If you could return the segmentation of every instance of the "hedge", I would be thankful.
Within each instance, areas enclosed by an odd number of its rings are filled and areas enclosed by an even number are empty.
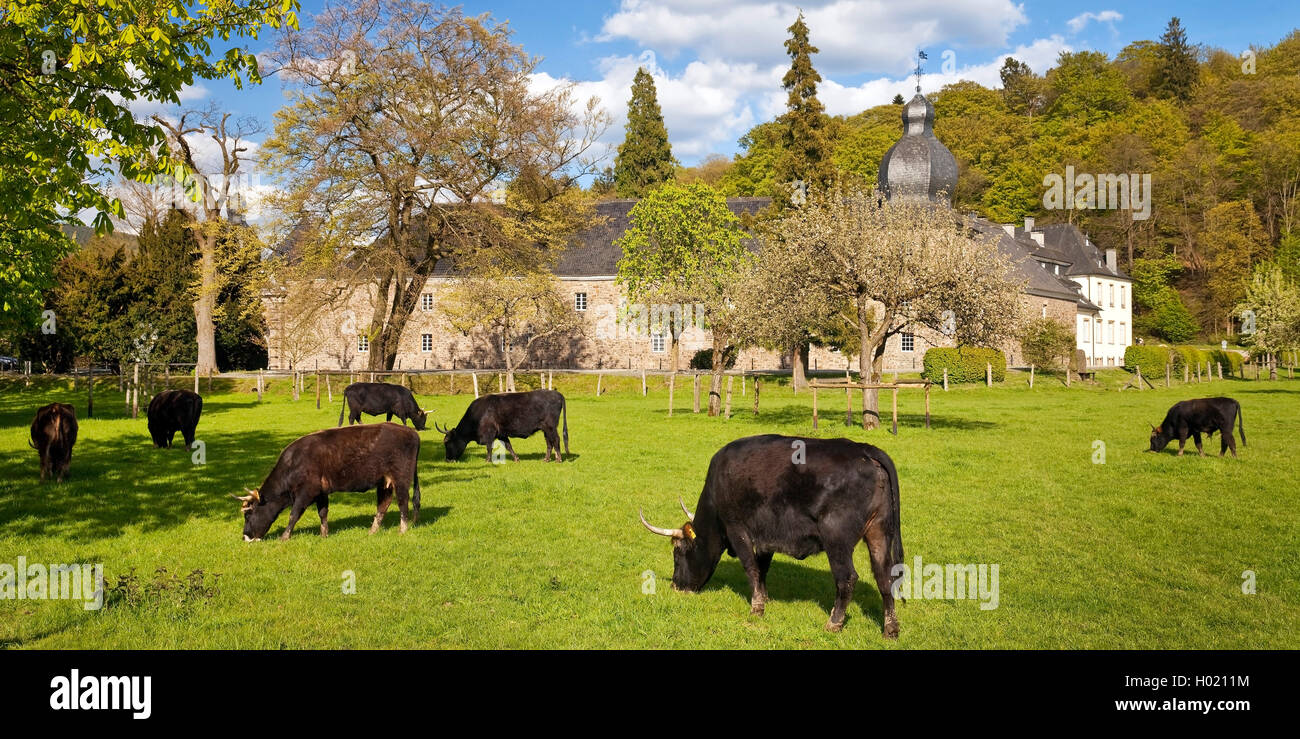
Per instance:
[[[1197,364],[1204,367],[1208,361],[1213,371],[1215,363],[1221,363],[1225,376],[1242,374],[1243,357],[1239,353],[1217,349],[1206,350],[1188,346],[1142,345],[1131,345],[1126,349],[1124,359],[1126,369],[1133,372],[1136,366],[1143,366],[1145,375],[1150,377],[1163,374],[1166,363],[1172,363],[1172,373],[1181,377],[1184,366],[1188,366],[1194,375]]]
[[[695,352],[691,358],[689,364],[690,368],[694,370],[713,370],[713,349],[705,348]],[[733,369],[736,363],[739,350],[738,346],[726,346],[723,351],[723,358],[724,368],[728,370]]]
[[[1004,354],[999,350],[988,348],[964,346],[955,348],[931,348],[926,351],[923,360],[924,369],[921,376],[932,382],[942,382],[945,367],[950,382],[985,382],[987,364],[992,364],[993,381],[1003,382],[1006,374],[1006,360]]]

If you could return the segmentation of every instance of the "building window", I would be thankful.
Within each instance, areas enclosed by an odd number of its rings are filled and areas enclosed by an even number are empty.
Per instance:
[[[900,334],[900,343],[902,352],[914,352],[915,337],[913,333],[904,332]]]
[[[576,292],[574,298],[574,306],[576,311],[586,311],[588,304],[588,297],[586,292]]]
[[[369,349],[369,340],[367,336],[362,335],[358,337],[358,353],[368,353]]]
[[[421,351],[427,353],[432,352],[433,348],[433,335],[430,333],[425,333],[421,335]]]
[[[1112,283],[1108,285],[1109,291],[1109,301],[1110,307],[1115,307],[1115,285]]]
[[[1083,317],[1079,335],[1079,341],[1081,344],[1086,343],[1090,332],[1090,319],[1086,317]]]
[[[421,310],[427,312],[433,310],[433,298],[432,294],[426,293],[421,295]]]
[[[1126,308],[1125,290],[1125,286],[1121,284],[1120,289],[1120,308]]]
[[[664,353],[665,349],[665,336],[662,332],[651,333],[651,349],[652,353]]]
[[[1097,320],[1094,325],[1094,343],[1102,343],[1102,320]]]
[[[1113,344],[1115,343],[1115,321],[1108,321],[1108,343]]]
[[[1123,345],[1127,345],[1126,340],[1126,325],[1124,322],[1120,322],[1119,325],[1119,335],[1118,333],[1119,344]]]

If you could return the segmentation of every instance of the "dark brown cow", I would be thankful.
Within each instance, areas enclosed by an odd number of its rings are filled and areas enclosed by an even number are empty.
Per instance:
[[[75,410],[72,405],[57,402],[41,407],[37,412],[31,426],[31,440],[29,444],[39,452],[41,468],[41,480],[45,481],[50,476],[55,476],[58,482],[62,482],[67,473],[78,430]]]
[[[180,431],[184,439],[187,451],[193,446],[197,424],[200,418],[203,402],[201,396],[189,390],[165,390],[154,397],[149,404],[147,411],[148,420],[147,425],[155,448],[170,448],[176,432]]]
[[[328,536],[328,495],[335,492],[362,492],[377,488],[378,500],[377,512],[370,533],[377,531],[395,495],[401,512],[401,530],[404,534],[408,527],[408,489],[413,487],[414,514],[411,524],[418,520],[420,508],[420,489],[417,471],[420,437],[417,431],[394,423],[384,422],[379,424],[355,425],[316,432],[297,439],[283,450],[276,464],[260,488],[240,498],[245,519],[243,534],[245,541],[256,541],[264,537],[274,521],[285,507],[292,506],[288,524],[281,538],[288,539],[296,523],[309,504],[315,502],[321,521],[321,536]]]

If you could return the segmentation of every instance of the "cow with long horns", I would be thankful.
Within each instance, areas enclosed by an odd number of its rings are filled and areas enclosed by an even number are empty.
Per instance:
[[[321,522],[321,537],[328,536],[328,496],[335,492],[362,492],[377,488],[377,512],[370,530],[372,534],[378,530],[392,500],[396,496],[401,514],[400,531],[406,533],[408,526],[408,489],[413,488],[414,513],[410,525],[419,519],[420,489],[417,471],[420,437],[418,431],[385,421],[378,424],[358,425],[320,431],[298,438],[283,450],[276,464],[259,489],[246,491],[246,496],[232,496],[239,500],[245,520],[243,532],[245,541],[261,540],[284,507],[292,506],[290,518],[281,538],[288,540],[297,521],[310,504],[315,503]]]
[[[898,627],[892,590],[894,567],[904,561],[900,525],[898,476],[891,458],[880,448],[849,440],[762,435],[743,438],[727,444],[713,456],[694,515],[679,498],[688,520],[679,529],[653,527],[639,511],[641,523],[652,532],[672,539],[674,560],[673,589],[697,593],[710,580],[724,550],[741,560],[751,586],[751,612],[762,616],[767,601],[766,576],[775,552],[801,560],[820,551],[827,553],[837,594],[826,628],[834,632],[842,630],[857,578],[852,555],[859,541],[866,541],[883,608],[882,631],[887,638],[897,638]]]

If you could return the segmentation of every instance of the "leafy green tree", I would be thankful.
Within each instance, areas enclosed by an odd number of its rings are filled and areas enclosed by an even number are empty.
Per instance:
[[[195,262],[198,247],[191,228],[193,219],[185,210],[171,208],[159,222],[147,220],[139,231],[137,253],[129,270],[140,299],[134,302],[131,309],[133,324],[149,324],[157,335],[156,358],[160,361],[178,361],[196,356],[195,323],[193,307],[193,287],[198,278]]]
[[[699,183],[687,185],[670,182],[651,192],[630,211],[630,227],[617,242],[624,254],[618,265],[617,284],[626,289],[629,301],[662,307],[650,314],[666,317],[672,340],[672,368],[678,370],[680,324],[674,305],[684,314],[686,305],[703,313],[691,318],[708,323],[713,339],[713,370],[708,415],[718,415],[724,351],[734,335],[731,301],[738,287],[738,279],[753,258],[743,245],[739,220],[728,207],[725,197],[713,188]]]
[[[119,173],[127,178],[148,179],[177,171],[158,125],[136,119],[128,106],[134,101],[177,104],[182,88],[199,80],[231,79],[236,85],[261,82],[255,56],[235,46],[215,55],[211,44],[258,37],[264,27],[296,26],[297,0],[212,0],[197,6],[188,0],[9,0],[0,10],[0,194],[0,211],[5,225],[0,236],[0,282],[6,289],[0,308],[29,318],[48,282],[50,265],[72,249],[71,241],[57,231],[57,224],[71,222],[86,208],[98,211],[94,223],[100,232],[111,228],[110,215],[122,216],[122,206],[107,187]]]
[[[1158,60],[1155,71],[1154,88],[1159,95],[1183,101],[1190,100],[1199,76],[1199,69],[1195,50],[1189,43],[1185,32],[1178,17],[1173,17],[1168,23],[1157,50]]]
[[[1263,262],[1257,265],[1245,289],[1242,301],[1236,306],[1239,312],[1251,311],[1252,316],[1242,328],[1248,343],[1266,355],[1270,370],[1270,379],[1276,380],[1276,356],[1284,350],[1300,347],[1300,289],[1295,282],[1287,278],[1281,266],[1274,262]]]
[[[678,162],[674,159],[652,76],[643,68],[638,68],[628,106],[625,140],[619,147],[614,168],[614,180],[619,197],[639,198],[655,187],[671,179]]]
[[[1105,53],[1091,51],[1062,52],[1055,67],[1047,75],[1052,98],[1047,111],[1053,117],[1074,119],[1086,125],[1122,112],[1127,108],[1132,98],[1124,76],[1109,64]]]
[[[999,72],[1002,88],[1002,96],[1007,108],[1016,114],[1031,117],[1042,111],[1045,106],[1047,97],[1046,81],[1034,73],[1028,64],[1008,56]]]

